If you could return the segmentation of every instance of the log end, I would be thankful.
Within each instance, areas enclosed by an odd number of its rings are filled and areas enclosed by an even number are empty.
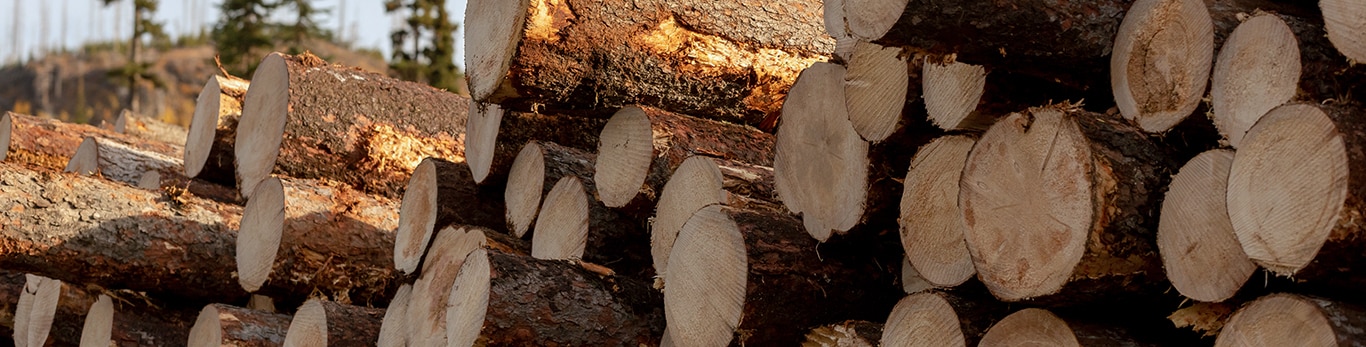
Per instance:
[[[908,65],[905,59],[900,57],[901,49],[896,47],[886,47],[861,41],[856,43],[848,64],[845,80],[845,103],[850,121],[857,133],[866,141],[877,142],[884,140],[896,130],[907,98],[908,88]]]
[[[1028,308],[1014,313],[1006,317],[989,328],[980,341],[979,346],[983,347],[1032,345],[1041,346],[1079,347],[1079,343],[1071,328],[1061,319],[1047,310],[1032,308]]]
[[[895,25],[902,15],[909,0],[843,0],[843,7],[844,20],[848,29],[849,34],[862,40],[869,41],[880,39]]]
[[[459,273],[455,278],[449,292],[445,314],[446,340],[448,345],[457,346],[474,345],[481,335],[485,322],[490,294],[491,278],[491,268],[487,250],[477,249],[469,254],[459,269]]]
[[[1164,132],[1191,114],[1204,96],[1213,59],[1213,23],[1205,2],[1197,0],[1139,0],[1131,6],[1118,30],[1110,62],[1111,85],[1117,105],[1124,117],[1133,121],[1147,132]]]
[[[446,345],[447,329],[446,308],[451,304],[448,300],[458,276],[468,255],[482,247],[486,241],[483,230],[477,229],[467,229],[456,227],[449,227],[438,232],[427,255],[419,278],[414,283],[407,305],[405,322],[406,328],[406,338],[412,346]]]
[[[0,161],[3,161],[7,158],[10,147],[11,139],[11,135],[13,131],[13,121],[10,112],[6,112],[0,115]]]
[[[745,242],[735,221],[717,205],[711,205],[697,212],[684,224],[674,245],[666,271],[669,276],[668,288],[664,293],[665,315],[670,338],[679,346],[721,346],[729,344],[739,326],[745,303],[748,274],[748,261]]]
[[[195,107],[186,136],[184,152],[184,172],[187,177],[197,177],[206,164],[212,148],[216,131],[218,127],[220,105],[222,90],[220,89],[217,76],[210,76],[197,98]]]
[[[435,230],[438,211],[438,175],[435,160],[429,158],[423,160],[414,170],[405,189],[399,211],[399,221],[395,236],[394,264],[397,269],[406,274],[411,273],[416,270]]]
[[[487,177],[491,168],[495,153],[496,141],[500,125],[505,111],[498,104],[487,104],[475,102],[471,102],[466,128],[464,152],[463,154],[469,166],[475,182],[480,184]]]
[[[1175,175],[1163,200],[1157,237],[1157,243],[1168,279],[1181,294],[1199,301],[1218,302],[1232,297],[1256,270],[1256,266],[1245,254],[1236,237],[1228,213],[1226,199],[1229,171],[1233,161],[1234,151],[1217,149],[1202,153],[1191,160]]]
[[[248,292],[253,292],[259,289],[269,278],[279,251],[285,220],[285,200],[283,186],[278,178],[269,178],[260,183],[253,194],[254,198],[248,201],[243,209],[241,222],[236,241],[236,261],[239,284]]]
[[[507,222],[513,235],[520,238],[530,229],[539,213],[545,177],[545,152],[537,141],[529,141],[518,153],[510,169],[504,195]]]
[[[107,347],[111,345],[112,335],[112,326],[115,310],[111,299],[107,295],[101,294],[89,310],[85,318],[80,338],[80,347]]]
[[[62,285],[61,281],[36,275],[25,274],[26,281],[23,290],[20,294],[13,319],[14,339],[16,346],[29,346],[36,347],[46,345],[61,295]]]
[[[576,176],[565,176],[559,180],[546,195],[533,230],[531,252],[532,257],[539,259],[582,259],[587,242],[589,217],[589,201],[581,181]]]
[[[692,156],[684,161],[666,182],[656,205],[655,215],[651,223],[651,250],[653,265],[661,285],[666,274],[668,258],[681,228],[694,213],[706,206],[725,202],[726,197],[722,175],[717,165],[710,157]]]
[[[1290,100],[1296,94],[1301,72],[1301,65],[1298,41],[1288,25],[1278,15],[1262,12],[1238,25],[1222,46],[1213,69],[1210,92],[1212,117],[1218,130],[1228,141],[1230,147],[1238,148],[1245,134],[1257,120],[1272,109]]]
[[[928,116],[932,123],[944,130],[955,130],[967,128],[965,122],[971,113],[976,110],[985,89],[986,79],[986,71],[982,66],[967,64],[951,60],[946,62],[927,61],[923,64],[922,91]]]
[[[243,101],[243,112],[238,125],[234,149],[239,187],[244,198],[250,199],[252,193],[260,182],[268,178],[274,169],[279,152],[289,111],[289,72],[286,58],[280,53],[272,53],[263,59],[255,73]]]
[[[147,190],[158,190],[161,186],[161,173],[155,170],[147,170],[138,180],[136,186],[139,188]]]
[[[1273,109],[1249,130],[1234,158],[1230,172],[1227,196],[1228,213],[1236,236],[1247,256],[1266,269],[1283,276],[1290,276],[1310,264],[1336,225],[1348,193],[1348,157],[1343,138],[1332,120],[1317,106],[1310,104],[1290,104]]]
[[[220,316],[217,308],[211,304],[204,307],[199,314],[189,333],[188,347],[214,347],[221,346],[223,342],[222,330]]]
[[[473,0],[466,8],[465,42],[471,43],[465,49],[465,60],[469,66],[467,78],[472,98],[476,101],[486,102],[499,90],[505,79],[514,53],[522,40],[527,14],[531,9],[529,0],[508,1],[500,0]]]
[[[910,295],[900,300],[894,307],[882,330],[881,345],[888,346],[954,346],[961,347],[967,345],[960,324],[959,318],[954,308],[942,297],[938,294],[928,292]]]
[[[385,312],[378,335],[377,347],[407,347],[409,340],[406,329],[409,324],[407,321],[407,311],[412,291],[412,285],[408,284],[403,284],[398,288]]]
[[[1231,317],[1220,332],[1215,343],[1216,347],[1233,346],[1338,346],[1339,342],[1333,327],[1317,305],[1302,298],[1291,294],[1274,294],[1256,300],[1240,309]]]
[[[951,135],[936,139],[919,149],[913,158],[904,181],[904,187],[900,203],[901,240],[907,259],[923,278],[938,287],[950,287],[960,285],[977,273],[963,236],[966,231],[962,211],[958,206],[959,182],[970,152],[976,141],[970,137],[959,135]]]
[[[801,214],[807,232],[817,240],[824,241],[834,232],[842,233],[857,224],[862,217],[867,193],[868,145],[852,127],[844,101],[844,67],[828,63],[815,63],[803,71],[797,79],[783,105],[782,122],[775,139],[774,184],[778,196],[790,211]]]
[[[326,312],[319,299],[315,298],[307,301],[298,309],[290,323],[283,343],[283,347],[328,347],[328,326]]]
[[[99,171],[99,157],[97,140],[92,137],[85,137],[65,167],[64,172],[73,172],[82,175],[92,175]]]
[[[1356,63],[1366,62],[1366,3],[1354,0],[1319,0],[1324,19],[1324,27],[1327,31],[1330,42],[1344,55]]]
[[[632,105],[621,109],[611,117],[601,132],[594,170],[594,181],[599,199],[608,207],[622,207],[631,201],[640,191],[649,172],[654,154],[653,134],[650,120],[643,109]]]

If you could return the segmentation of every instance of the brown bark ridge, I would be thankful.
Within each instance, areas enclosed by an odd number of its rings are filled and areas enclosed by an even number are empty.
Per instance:
[[[385,311],[381,309],[354,306],[318,299],[312,299],[305,302],[294,315],[283,343],[287,347],[365,346],[376,344],[382,319]]]
[[[210,304],[203,308],[193,326],[189,331],[188,347],[230,346],[247,347],[269,347],[282,345],[291,319],[289,315],[259,311],[223,304]]]
[[[341,181],[367,192],[393,198],[399,196],[413,168],[425,157],[460,158],[458,150],[462,145],[469,99],[417,83],[403,81],[345,66],[331,65],[308,53],[296,56],[275,53],[266,57],[256,71],[244,100],[243,115],[239,123],[235,149],[238,179],[243,195],[249,197],[256,184],[273,172],[300,178],[328,178]]]
[[[114,346],[154,346],[177,345],[186,340],[188,331],[194,319],[193,312],[129,291],[110,291],[97,287],[63,283],[61,289],[47,345],[66,346],[79,346],[88,310],[104,295],[114,302],[113,321],[108,321],[111,341]],[[12,314],[25,284],[25,274],[0,270],[0,311]],[[9,320],[0,319],[0,330],[14,329],[12,315]],[[11,336],[10,331],[0,331],[0,335]]]
[[[393,201],[361,192],[347,185],[334,182],[297,179],[281,179],[284,199],[283,206],[267,213],[283,213],[283,222],[279,227],[279,242],[268,280],[261,284],[258,293],[283,298],[304,298],[320,293],[342,303],[384,305],[403,280],[393,265],[394,233],[398,218],[398,205]],[[241,226],[246,229],[248,219],[255,218],[244,213]],[[239,241],[244,240],[248,230],[241,230]]]
[[[552,142],[567,147],[587,151],[594,151],[598,145],[598,136],[606,123],[606,118],[590,118],[559,114],[548,114],[525,112],[506,111],[503,116],[496,137],[495,146],[488,174],[481,184],[490,185],[501,188],[506,181],[508,173],[519,152],[530,141]]]
[[[823,325],[815,328],[805,335],[806,340],[800,345],[804,347],[869,347],[878,346],[883,332],[882,324],[867,321],[855,320],[850,320],[838,323]]]
[[[588,264],[559,260],[539,260],[523,254],[492,249],[480,249],[471,253],[463,263],[451,293],[452,303],[447,309],[447,325],[451,345],[519,346],[532,345],[565,345],[626,346],[657,345],[663,329],[663,312],[660,308],[660,295],[643,282],[593,271]]]
[[[1052,295],[1072,304],[1110,297],[1115,293],[1161,293],[1146,286],[1161,282],[1164,277],[1153,234],[1157,226],[1156,213],[1165,187],[1176,167],[1166,148],[1154,143],[1136,127],[1111,115],[1089,113],[1064,105],[1032,109],[1003,119],[985,133],[970,155],[961,180],[960,204],[967,227],[965,237],[979,277],[997,297],[1009,302]],[[1016,175],[1002,175],[998,169],[1010,162],[1027,167],[1042,167]],[[1020,214],[1038,216],[1038,221],[1018,221]],[[1051,199],[1047,206],[1030,202],[1036,199]]]
[[[173,158],[180,157],[183,151],[181,147],[170,144],[142,139],[133,136],[125,135],[87,125],[63,122],[56,120],[8,112],[6,116],[12,124],[6,161],[59,169],[65,167],[69,160],[75,153],[85,137],[92,137],[131,145],[137,149]]]
[[[475,184],[468,164],[464,162],[452,162],[437,158],[426,158],[415,170],[405,190],[399,213],[398,228],[395,233],[394,265],[403,273],[414,273],[421,262],[436,232],[455,224],[475,226],[496,230],[504,230],[505,224],[503,199],[496,186]]]
[[[1358,306],[1348,305],[1322,298],[1280,293],[1264,296],[1240,308],[1225,324],[1214,345],[1219,346],[1277,346],[1292,345],[1315,346],[1359,346],[1366,338],[1366,311]]]
[[[111,180],[137,186],[142,176],[149,171],[164,172],[174,172],[181,171],[182,163],[181,159],[167,156],[162,154],[139,149],[138,147],[146,147],[121,142],[111,139],[101,139],[94,137],[87,137],[87,141],[93,141],[100,175]]]
[[[501,104],[522,112],[539,105],[554,111],[575,111],[606,116],[593,111],[640,103],[678,112],[772,129],[784,97],[800,70],[813,62],[826,60],[835,42],[825,34],[821,24],[822,3],[812,0],[785,0],[775,3],[753,4],[682,1],[593,2],[580,0],[523,1],[513,2],[477,2],[467,7],[467,41],[479,43],[466,50],[472,95],[476,101]]]
[[[184,298],[202,302],[245,298],[247,293],[236,286],[232,266],[235,234],[241,209],[237,206],[217,203],[192,196],[163,194],[95,178],[35,170],[12,164],[0,164],[0,266],[16,271],[25,271],[71,282],[149,292],[168,298]]]
[[[228,75],[210,76],[196,101],[195,111],[185,138],[185,175],[232,187],[236,184],[234,148],[236,137],[236,130],[242,111],[242,102],[249,85],[249,81]]]
[[[667,265],[668,281],[664,289],[666,315],[672,340],[681,344],[798,345],[803,339],[804,331],[792,327],[808,327],[839,322],[851,319],[882,320],[902,294],[896,284],[894,270],[880,264],[895,264],[868,250],[867,244],[851,238],[837,238],[823,244],[808,236],[799,220],[775,210],[746,210],[713,204],[696,212],[679,233]],[[692,308],[703,304],[703,299],[715,306],[715,314],[702,314]]]

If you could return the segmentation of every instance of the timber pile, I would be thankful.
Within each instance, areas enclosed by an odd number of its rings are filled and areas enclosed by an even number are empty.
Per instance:
[[[1055,1],[781,0],[758,4],[724,1],[473,0],[467,8],[470,98],[324,61],[310,54],[269,54],[250,81],[222,74],[208,78],[184,140],[70,124],[10,113],[0,116],[0,279],[0,332],[18,345],[457,346],[723,346],[1220,345],[1354,345],[1365,339],[1366,225],[1366,106],[1353,95],[1363,95],[1366,9],[1359,1],[1151,0]]]

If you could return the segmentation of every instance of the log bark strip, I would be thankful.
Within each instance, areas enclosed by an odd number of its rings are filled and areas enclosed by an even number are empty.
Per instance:
[[[7,163],[0,166],[0,265],[7,269],[36,273],[74,283],[96,284],[108,288],[121,288],[157,294],[164,297],[208,301],[245,299],[246,293],[233,284],[236,279],[229,264],[233,263],[233,248],[240,207],[183,195],[166,195],[100,179],[30,169]]]
[[[137,149],[173,158],[181,157],[183,150],[178,146],[139,138],[121,134],[87,125],[70,123],[9,112],[6,116],[12,124],[6,161],[59,169],[64,168],[85,137],[113,140],[119,143],[130,144]]]
[[[479,43],[466,50],[472,96],[476,101],[501,104],[524,112],[539,104],[553,111],[574,110],[591,113],[638,102],[678,112],[771,129],[787,91],[802,68],[828,57],[835,42],[823,33],[820,2],[811,0],[786,0],[761,6],[701,1],[592,2],[580,0],[530,0],[514,1],[475,1],[467,8],[468,28],[466,42]]]
[[[195,111],[185,138],[185,175],[224,185],[232,186],[236,184],[234,147],[236,138],[236,130],[241,116],[243,99],[249,86],[249,81],[228,75],[220,76],[215,75],[209,78],[196,101]]]
[[[457,149],[463,146],[464,125],[469,107],[466,98],[421,84],[397,80],[383,75],[328,63],[310,54],[295,56],[276,53],[266,57],[256,71],[244,100],[244,107],[235,142],[238,180],[244,196],[248,197],[257,184],[273,172],[300,178],[327,178],[341,181],[367,192],[393,198],[400,196],[412,170],[425,157],[460,158]]]
[[[281,314],[258,311],[222,304],[210,304],[203,308],[189,333],[188,347],[232,346],[247,347],[264,347],[279,346],[283,343],[290,321],[290,316]]]
[[[385,311],[381,309],[354,306],[316,299],[312,299],[305,302],[294,315],[283,343],[284,347],[366,346],[376,343],[383,315]]]

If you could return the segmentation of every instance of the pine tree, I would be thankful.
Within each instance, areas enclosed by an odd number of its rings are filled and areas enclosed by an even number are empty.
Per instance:
[[[270,24],[266,22],[267,16],[279,4],[266,0],[223,0],[220,6],[221,18],[213,28],[212,37],[224,68],[231,73],[241,76],[250,76],[259,62],[271,49],[273,45],[270,34]]]
[[[455,33],[459,26],[451,20],[445,5],[445,0],[385,0],[386,12],[391,13],[406,10],[409,16],[406,21],[407,26],[395,30],[391,35],[393,54],[390,67],[396,76],[406,80],[422,82],[436,87],[454,91],[461,91],[463,76],[454,62],[456,52]],[[411,48],[403,47],[410,42]]]
[[[134,112],[138,111],[136,93],[139,80],[144,79],[152,82],[156,88],[160,88],[164,86],[163,82],[150,72],[151,63],[139,62],[139,52],[143,36],[149,36],[154,40],[167,40],[162,23],[155,21],[152,16],[156,12],[158,5],[158,0],[133,0],[134,9],[133,14],[133,34],[130,39],[128,50],[129,58],[127,63],[121,69],[110,71],[110,77],[126,78],[128,91],[126,97],[125,106]],[[102,0],[106,6],[120,2],[120,0]]]
[[[320,38],[331,39],[332,33],[318,25],[315,18],[330,11],[315,7],[310,0],[282,0],[276,5],[282,7],[291,7],[295,13],[295,19],[293,23],[284,24],[277,26],[278,37],[283,37],[290,53],[295,54],[303,52],[307,38]]]

